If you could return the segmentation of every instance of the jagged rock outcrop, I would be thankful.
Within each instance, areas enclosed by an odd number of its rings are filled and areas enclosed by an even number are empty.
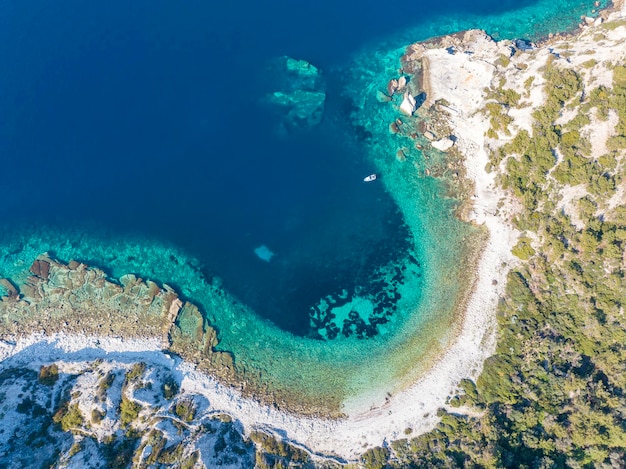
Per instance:
[[[169,331],[170,345],[170,350],[181,355],[189,361],[196,363],[202,369],[212,371],[220,376],[227,376],[231,377],[234,373],[234,362],[231,354],[224,352],[215,351],[214,347],[218,344],[217,332],[209,324],[196,305],[185,301]]]
[[[61,332],[106,335],[123,335],[127,337],[164,337],[164,326],[173,303],[179,296],[167,285],[160,287],[152,281],[146,281],[131,274],[123,276],[118,283],[110,280],[102,270],[74,261],[64,264],[43,253],[34,261],[30,268],[31,276],[0,300],[0,327],[3,334],[23,334],[31,332]]]
[[[165,468],[177,463],[179,467],[213,468],[218,467],[254,467],[254,457],[263,457],[263,446],[257,446],[244,435],[242,425],[230,415],[216,411],[212,401],[199,393],[183,389],[183,378],[174,365],[156,361],[137,361],[140,357],[134,352],[118,352],[125,360],[106,360],[107,352],[92,350],[100,356],[95,360],[68,354],[58,358],[58,350],[40,350],[35,358],[26,350],[16,354],[12,360],[0,362],[0,383],[3,393],[0,440],[0,468],[53,467],[136,467]]]
[[[451,148],[454,144],[454,140],[449,137],[447,137],[434,141],[431,143],[432,147],[440,151],[445,152]]]
[[[417,104],[415,99],[409,92],[405,92],[403,100],[400,106],[400,110],[405,114],[411,117],[417,108]]]
[[[407,83],[407,79],[404,75],[399,78],[397,79],[392,79],[388,82],[387,89],[387,94],[390,98],[397,92],[403,91]]]

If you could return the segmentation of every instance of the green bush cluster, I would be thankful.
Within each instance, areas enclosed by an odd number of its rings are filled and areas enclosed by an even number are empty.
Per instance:
[[[593,68],[597,63],[598,62],[594,59],[590,59],[590,60],[585,61],[582,65],[584,68],[589,69]]]
[[[368,450],[361,456],[361,460],[365,469],[382,469],[386,467],[390,452],[387,448],[381,447],[376,447]]]
[[[499,334],[496,354],[487,360],[475,387],[464,382],[464,398],[485,413],[477,418],[445,413],[437,429],[416,439],[393,442],[396,459],[387,463],[393,467],[591,467],[618,465],[626,453],[626,428],[623,424],[626,411],[626,329],[622,306],[626,301],[626,280],[623,256],[626,249],[626,207],[621,207],[603,217],[597,217],[597,205],[590,196],[579,201],[579,215],[585,225],[584,229],[575,229],[566,215],[551,210],[535,212],[535,230],[542,242],[524,265],[509,274],[506,291],[498,311]]]
[[[137,438],[131,437],[124,437],[117,439],[113,438],[109,441],[104,442],[102,446],[102,452],[105,459],[105,467],[112,469],[124,469],[131,467],[132,459],[137,443]]]
[[[40,383],[47,386],[51,386],[55,384],[59,377],[59,372],[57,364],[55,363],[49,365],[41,365],[38,377]]]
[[[166,400],[171,400],[175,397],[179,390],[179,387],[177,383],[171,376],[164,380],[162,387],[162,391],[164,396]]]
[[[158,462],[161,453],[165,447],[167,440],[164,436],[163,432],[159,430],[152,430],[149,434],[146,440],[146,446],[150,445],[152,449],[150,455],[146,458],[145,463],[148,467]],[[140,447],[140,451],[144,449]]]
[[[517,257],[522,260],[527,260],[531,258],[535,254],[535,250],[532,248],[531,243],[529,238],[523,237],[518,242],[512,249],[512,253]]]
[[[146,364],[143,362],[139,362],[134,364],[132,368],[126,374],[126,378],[127,382],[133,382],[137,380],[142,376],[146,369]]]
[[[124,395],[122,397],[119,408],[120,416],[120,422],[122,427],[127,427],[137,419],[142,407],[140,404],[130,399]]]
[[[499,58],[496,60],[496,64],[501,66],[505,68],[509,65],[511,60],[510,56],[504,54],[500,54]]]
[[[105,400],[107,391],[112,385],[114,381],[116,376],[113,372],[110,371],[99,381],[97,389],[97,398],[102,401]]]
[[[615,67],[614,89],[598,88],[591,92],[574,118],[563,126],[554,123],[567,103],[581,94],[581,79],[575,71],[557,68],[553,63],[546,67],[546,100],[544,105],[533,112],[534,120],[532,134],[525,130],[520,131],[505,145],[491,155],[491,168],[498,165],[506,158],[506,173],[502,178],[502,185],[511,190],[523,203],[528,210],[532,211],[547,201],[546,188],[549,173],[559,184],[576,185],[584,183],[592,194],[607,196],[613,194],[621,178],[612,172],[616,167],[616,154],[626,147],[626,125],[617,127],[618,134],[609,139],[607,145],[611,153],[595,161],[589,157],[591,149],[590,142],[581,135],[581,129],[590,123],[588,114],[591,109],[603,109],[608,116],[609,109],[616,109],[622,121],[626,122],[626,89],[621,92],[619,83],[626,82],[626,68]]]
[[[61,426],[63,431],[69,431],[83,425],[84,420],[77,403],[71,404],[68,402],[64,402],[53,416],[53,421]]]
[[[256,467],[262,468],[285,467],[291,467],[292,464],[301,465],[309,461],[309,454],[305,451],[295,447],[266,433],[258,431],[253,431],[249,437],[257,445],[256,462]]]
[[[490,118],[490,128],[487,135],[491,138],[498,138],[498,132],[502,132],[506,135],[510,135],[509,125],[514,121],[508,114],[508,109],[517,106],[521,97],[519,93],[512,89],[503,87],[504,83],[502,81],[498,89],[487,91],[486,99],[490,101],[486,103],[484,110]]]
[[[195,415],[196,409],[194,403],[191,399],[182,399],[175,404],[174,412],[179,418],[185,422],[191,422]]]
[[[182,469],[189,469],[193,468],[199,459],[199,455],[197,450],[186,456],[183,456],[185,448],[184,441],[168,447],[159,452],[159,456],[156,461],[169,466],[174,465]]]
[[[535,79],[535,77],[534,75],[530,75],[524,82],[524,88],[528,95],[529,92]]]
[[[507,109],[501,104],[494,102],[490,102],[485,105],[485,109],[489,116],[490,120],[490,131],[488,135],[491,138],[497,138],[498,132],[502,132],[506,135],[510,135],[509,125],[514,121],[507,113]]]

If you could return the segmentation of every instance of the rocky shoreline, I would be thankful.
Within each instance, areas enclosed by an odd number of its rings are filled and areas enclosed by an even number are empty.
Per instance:
[[[131,274],[124,275],[118,281],[111,279],[100,269],[72,260],[65,263],[43,253],[35,259],[29,270],[31,275],[20,285],[8,279],[0,279],[0,284],[7,293],[0,298],[0,340],[11,343],[36,334],[51,336],[59,333],[79,336],[147,340],[159,339],[163,350],[175,353],[201,371],[217,378],[225,385],[238,390],[243,395],[269,406],[273,406],[301,415],[312,415],[327,418],[342,418],[339,401],[308,402],[300,396],[290,396],[289,391],[271,390],[261,386],[248,372],[237,367],[231,353],[217,349],[219,333],[208,321],[197,305],[185,300],[169,285],[159,285]]]

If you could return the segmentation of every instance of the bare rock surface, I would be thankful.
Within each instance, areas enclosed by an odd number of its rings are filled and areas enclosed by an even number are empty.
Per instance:
[[[400,106],[400,110],[405,114],[409,116],[413,115],[417,108],[417,104],[415,99],[409,92],[405,92],[403,100]]]

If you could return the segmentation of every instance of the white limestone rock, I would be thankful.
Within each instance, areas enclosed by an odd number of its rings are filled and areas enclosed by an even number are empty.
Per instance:
[[[448,137],[447,137],[434,141],[431,143],[432,147],[443,152],[445,152],[451,148],[454,144],[454,140]]]
[[[417,108],[415,99],[408,91],[404,93],[404,98],[400,106],[400,110],[405,114],[411,117]]]

